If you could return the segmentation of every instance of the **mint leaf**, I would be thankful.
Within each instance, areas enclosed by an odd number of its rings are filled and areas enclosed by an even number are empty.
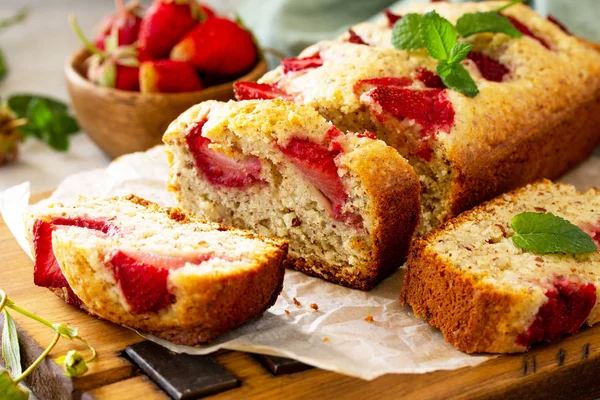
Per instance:
[[[473,46],[468,43],[458,42],[451,48],[448,60],[448,64],[457,64],[466,58]]]
[[[484,12],[464,14],[457,22],[456,29],[461,36],[466,38],[474,34],[487,32],[492,33],[504,33],[512,37],[517,38],[522,36],[521,32],[515,28],[508,18],[505,17],[496,12],[492,11],[493,12]]]
[[[66,113],[68,109],[67,105],[57,100],[48,97],[35,95],[23,94],[17,94],[9,96],[7,102],[10,109],[16,114],[18,118],[25,118],[26,116],[29,105],[32,101],[36,99],[44,101],[53,113]]]
[[[52,111],[44,100],[40,99],[33,99],[29,104],[26,115],[29,124],[30,124],[41,129],[43,129],[49,124],[53,117]]]
[[[448,60],[452,48],[455,44],[457,42],[458,34],[454,26],[449,21],[442,17],[434,11],[432,11],[423,15],[421,30],[430,56],[438,60]]]
[[[4,326],[2,332],[2,356],[5,362],[5,366],[9,369],[12,376],[16,378],[20,376],[22,372],[20,349],[16,328],[14,321],[7,310],[5,308],[3,311],[5,319]]]
[[[426,47],[422,32],[421,26],[423,19],[423,15],[411,13],[403,16],[403,18],[397,21],[394,26],[392,32],[392,43],[395,48],[405,50],[414,50]]]
[[[545,213],[523,212],[513,217],[511,225],[516,234],[512,238],[514,245],[526,251],[542,254],[551,253],[560,253],[577,254],[593,252],[598,249],[591,237],[577,226],[562,218],[551,213]]]
[[[470,97],[475,97],[479,92],[478,88],[466,69],[460,63],[451,65],[444,61],[441,61],[437,67],[437,73],[441,78],[443,82],[447,87],[460,92]]]
[[[0,370],[0,399],[7,400],[28,400],[29,396],[28,392],[22,388],[12,379],[7,370]]]

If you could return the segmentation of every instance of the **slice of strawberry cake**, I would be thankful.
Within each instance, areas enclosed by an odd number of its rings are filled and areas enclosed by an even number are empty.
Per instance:
[[[512,353],[527,351],[533,344],[544,341],[555,341],[568,334],[573,334],[585,323],[592,325],[600,321],[600,310],[597,299],[600,288],[600,252],[597,247],[600,243],[600,190],[592,189],[581,195],[570,185],[540,181],[496,198],[456,217],[416,242],[408,259],[400,300],[413,308],[415,314],[441,330],[447,341],[466,352]]]
[[[254,231],[262,235],[285,238],[290,244],[289,266],[303,272],[354,288],[369,289],[403,263],[420,214],[418,178],[406,161],[392,148],[363,130],[359,133],[344,133],[328,122],[312,108],[280,100],[263,101],[224,102],[208,101],[192,107],[169,126],[163,138],[170,155],[171,168],[168,184],[177,195],[181,207],[205,218]]]
[[[67,302],[101,318],[147,332],[179,344],[192,345],[208,341],[262,313],[274,303],[282,287],[284,272],[283,262],[287,253],[287,245],[284,241],[260,237],[248,232],[231,229],[215,223],[203,222],[176,208],[160,208],[154,203],[131,195],[126,197],[102,199],[84,198],[68,203],[55,203],[34,212],[27,220],[29,238],[35,258],[34,284],[48,288]]]
[[[408,13],[424,13],[434,9],[454,25],[463,14],[496,9],[508,2],[415,4],[389,13],[387,19],[354,27],[337,40],[318,43],[304,50],[298,57],[283,60],[280,67],[268,73],[257,83],[236,82],[235,89],[238,100],[279,97],[311,106],[342,130],[371,131],[407,158],[421,178],[423,214],[420,230],[426,231],[453,216],[501,193],[538,179],[557,177],[589,155],[600,140],[600,53],[591,46],[564,31],[556,24],[543,18],[527,7],[519,4],[502,11],[522,34],[519,38],[502,33],[480,33],[459,40],[473,46],[462,64],[480,91],[474,98],[447,88],[436,73],[438,62],[424,49],[407,51],[393,48],[391,34],[393,23]]]

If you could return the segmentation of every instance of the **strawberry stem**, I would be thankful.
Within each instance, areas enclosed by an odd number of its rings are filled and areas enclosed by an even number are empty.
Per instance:
[[[87,39],[78,24],[75,18],[74,14],[69,14],[69,22],[73,30],[77,36],[82,42],[87,50],[94,54],[96,54],[103,58],[106,58],[106,55],[97,47]]]
[[[54,337],[51,343],[37,359],[18,377],[14,381],[15,385],[18,383],[25,378],[37,367],[50,352],[55,346],[60,338],[60,333],[55,333]]]

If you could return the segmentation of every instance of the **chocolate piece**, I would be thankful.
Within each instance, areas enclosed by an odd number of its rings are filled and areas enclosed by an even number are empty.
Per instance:
[[[209,356],[202,356],[172,353],[167,349],[153,342],[145,341],[127,347],[124,354],[172,398],[177,400],[192,399],[221,392],[239,386],[239,380],[232,375],[213,359]]]
[[[282,357],[258,354],[253,354],[253,356],[265,366],[272,374],[276,376],[284,374],[289,374],[303,371],[314,368],[312,366],[302,363],[292,359]]]

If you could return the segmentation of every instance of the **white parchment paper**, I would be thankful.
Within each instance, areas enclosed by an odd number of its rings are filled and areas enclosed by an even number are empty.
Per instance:
[[[458,351],[445,342],[441,333],[413,315],[409,308],[400,306],[398,299],[402,277],[401,269],[370,292],[349,289],[288,270],[285,277],[284,288],[275,305],[262,316],[222,336],[210,344],[199,348],[175,345],[152,336],[146,336],[174,351],[195,354],[207,354],[219,349],[229,349],[289,357],[317,367],[368,380],[389,373],[422,373],[445,369],[455,369],[478,364],[490,358],[486,356],[471,356]],[[175,205],[175,199],[165,188],[168,165],[163,148],[159,146],[142,153],[131,154],[117,159],[107,168],[80,173],[67,178],[47,201],[64,200],[80,195],[95,196],[135,194],[163,205]],[[25,183],[11,188],[0,194],[0,211],[6,223],[23,249],[29,254],[29,247],[25,239],[22,216],[27,209],[30,185]],[[591,186],[600,186],[600,156],[599,152],[562,180],[576,185],[581,190]],[[317,304],[318,310],[311,308],[310,304]],[[372,315],[372,323],[365,319]],[[300,303],[295,305],[294,298]]]

